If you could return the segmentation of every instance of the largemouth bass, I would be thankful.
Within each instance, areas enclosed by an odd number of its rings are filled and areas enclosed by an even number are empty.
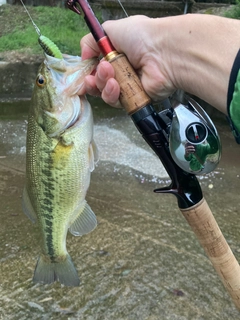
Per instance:
[[[42,239],[42,252],[38,260],[34,274],[33,281],[47,284],[58,281],[67,286],[77,286],[80,282],[77,272],[66,249],[66,237],[68,229],[74,236],[81,236],[93,230],[97,224],[95,215],[85,200],[86,193],[90,183],[90,175],[97,160],[97,150],[93,138],[93,119],[91,107],[85,96],[78,97],[77,93],[86,75],[91,73],[96,66],[97,60],[93,59],[84,61],[79,57],[64,55],[62,59],[53,57],[45,54],[45,59],[39,69],[34,88],[28,122],[26,160],[26,183],[23,196],[23,210],[32,221],[38,221],[40,227]]]

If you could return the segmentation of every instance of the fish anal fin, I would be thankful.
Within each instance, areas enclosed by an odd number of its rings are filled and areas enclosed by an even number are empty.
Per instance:
[[[22,207],[23,211],[30,220],[34,223],[37,221],[37,216],[34,210],[28,194],[26,187],[24,187],[22,201]]]
[[[56,281],[58,281],[62,284],[66,286],[79,286],[80,282],[76,269],[73,263],[69,254],[67,254],[65,259],[59,262],[52,262],[49,258],[45,260],[44,256],[40,256],[37,263],[34,274],[33,281],[35,283],[50,284]]]
[[[81,236],[90,232],[95,229],[97,225],[97,221],[96,217],[94,213],[86,201],[83,207],[81,205],[80,211],[76,218],[69,228],[69,231],[75,236]]]

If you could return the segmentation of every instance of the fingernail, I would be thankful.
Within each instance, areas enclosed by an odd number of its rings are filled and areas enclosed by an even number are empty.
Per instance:
[[[98,75],[99,79],[103,81],[106,80],[107,76],[107,74],[104,68],[99,67],[97,70]]]
[[[115,108],[122,108],[122,106],[119,100],[113,105],[111,105]]]
[[[113,86],[111,82],[109,81],[108,81],[105,87],[105,89],[104,89],[106,94],[109,95],[111,94],[113,90]]]

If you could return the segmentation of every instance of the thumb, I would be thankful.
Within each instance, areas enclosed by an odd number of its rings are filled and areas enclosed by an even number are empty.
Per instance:
[[[81,56],[83,60],[85,60],[93,57],[97,57],[100,55],[100,51],[98,46],[95,40],[92,35],[93,34],[88,34],[82,38],[80,42],[81,52]]]

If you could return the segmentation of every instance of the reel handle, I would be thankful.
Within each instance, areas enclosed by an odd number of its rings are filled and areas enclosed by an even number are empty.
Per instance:
[[[240,310],[240,266],[231,250],[218,225],[204,197],[198,204],[186,209],[180,209],[183,215],[191,227],[216,271],[222,281],[223,284],[238,309]]]

